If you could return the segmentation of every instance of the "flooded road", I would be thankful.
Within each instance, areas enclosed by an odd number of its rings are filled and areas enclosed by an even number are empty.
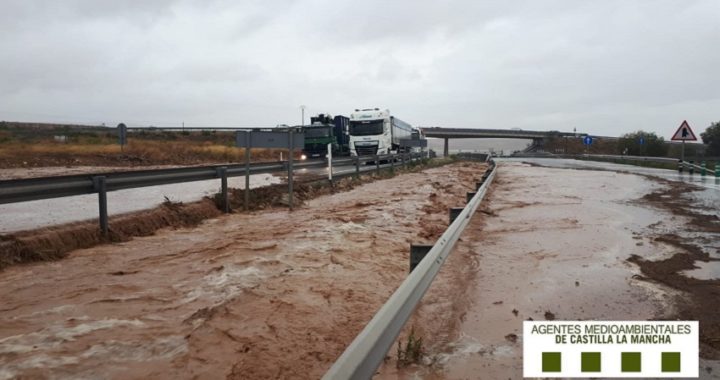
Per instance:
[[[686,169],[682,174],[675,170],[643,167],[634,165],[628,165],[597,161],[568,159],[544,158],[500,158],[498,162],[525,162],[542,166],[569,169],[614,171],[653,176],[673,181],[677,181],[689,183],[706,188],[706,189],[720,191],[720,177],[715,177],[711,174],[702,177],[699,172],[690,175]],[[719,193],[707,192],[715,199],[720,198]]]
[[[684,234],[691,220],[642,201],[650,193],[661,194],[669,185],[643,176],[604,170],[570,170],[557,168],[562,166],[582,169],[569,160],[542,160],[552,162],[545,167],[506,161],[500,164],[498,174],[482,211],[473,218],[455,252],[470,256],[477,268],[468,288],[453,304],[463,309],[451,342],[444,345],[428,347],[423,365],[403,370],[384,368],[382,378],[479,379],[522,379],[522,321],[527,320],[627,320],[673,319],[679,316],[701,320],[701,330],[712,330],[717,323],[717,315],[708,316],[689,314],[685,300],[696,295],[692,290],[647,279],[646,267],[630,261],[633,256],[651,263],[662,263],[675,257],[681,247],[659,238],[669,233]],[[685,273],[689,276],[717,279],[717,262],[711,261]],[[701,378],[718,378],[720,362],[701,358]],[[689,199],[704,199],[714,205],[717,199],[704,193],[717,194],[716,190],[705,188],[693,192]],[[697,240],[710,251],[717,250],[718,234],[708,231],[704,239]],[[705,345],[703,357],[718,359],[713,348]],[[708,305],[715,303],[711,296],[703,295]],[[687,236],[698,239],[697,234]],[[714,282],[707,284],[719,288]]]
[[[234,379],[319,378],[407,275],[410,243],[432,243],[447,226],[447,208],[464,204],[466,194],[484,170],[484,163],[458,163],[361,185],[350,191],[317,198],[291,213],[284,209],[225,216],[207,221],[195,228],[159,231],[156,235],[121,243],[75,251],[60,261],[10,267],[0,274],[0,379],[23,378],[139,378],[230,378]],[[452,265],[438,284],[454,285],[455,277]]]

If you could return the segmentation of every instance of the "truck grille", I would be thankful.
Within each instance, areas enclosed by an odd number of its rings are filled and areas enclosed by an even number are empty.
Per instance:
[[[357,155],[359,156],[368,155],[376,155],[378,149],[378,145],[370,145],[368,146],[357,146],[355,147]]]

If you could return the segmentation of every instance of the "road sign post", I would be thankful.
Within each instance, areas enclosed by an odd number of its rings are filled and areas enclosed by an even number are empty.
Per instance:
[[[304,133],[295,133],[291,127],[290,129],[283,129],[279,131],[238,131],[236,135],[236,146],[241,147],[245,147],[246,151],[246,207],[249,207],[248,203],[249,195],[249,151],[253,148],[285,148],[289,150],[288,165],[287,164],[288,176],[288,188],[289,192],[288,199],[288,203],[291,211],[293,207],[293,152],[296,146],[304,146]]]
[[[675,141],[682,141],[681,152],[681,159],[680,157],[681,163],[685,161],[684,159],[685,141],[697,141],[697,138],[686,120],[684,120],[678,128],[670,140]]]
[[[645,137],[641,135],[638,142],[639,142],[640,148],[640,154],[641,156],[645,156],[645,151],[644,147],[645,143]]]
[[[118,140],[119,144],[121,147],[121,152],[125,151],[124,150],[124,146],[127,145],[127,127],[124,123],[120,123],[117,127],[118,133]]]
[[[249,202],[250,180],[250,172],[251,150],[251,131],[247,130],[236,131],[236,147],[243,147],[245,150],[244,154],[245,164],[245,177],[244,200],[244,210],[247,211],[249,210]]]
[[[588,154],[589,148],[593,141],[593,138],[590,136],[588,135],[583,138],[583,144],[585,145],[585,149],[587,155]]]

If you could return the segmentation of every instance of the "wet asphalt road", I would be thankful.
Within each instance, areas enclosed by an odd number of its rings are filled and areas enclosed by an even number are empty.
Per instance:
[[[98,211],[97,195],[91,194],[0,205],[0,234],[29,230],[74,222],[97,219]],[[214,194],[220,191],[220,180],[210,180],[121,190],[108,193],[108,211],[110,216],[154,208],[162,203],[167,199],[174,202],[192,202]],[[285,182],[286,171],[274,173],[267,173],[251,175],[249,188],[255,188]],[[303,168],[295,171],[296,177],[326,177],[328,172],[328,168]],[[228,178],[228,187],[240,189],[244,188],[245,177]],[[333,173],[337,175],[355,172],[355,166],[339,166],[333,168]],[[364,171],[375,170],[375,165],[362,165],[359,170]],[[388,163],[380,167],[388,167]]]

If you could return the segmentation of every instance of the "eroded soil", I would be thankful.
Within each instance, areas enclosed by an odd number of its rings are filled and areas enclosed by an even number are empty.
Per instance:
[[[700,324],[700,349],[701,357],[716,360],[720,359],[720,308],[714,306],[720,298],[720,271],[717,265],[720,263],[720,221],[717,210],[700,210],[694,206],[688,195],[703,188],[688,184],[662,180],[658,180],[664,187],[643,197],[641,202],[672,214],[676,218],[680,218],[684,223],[663,220],[649,227],[656,243],[671,247],[674,255],[660,260],[655,260],[633,255],[628,261],[637,264],[642,270],[642,279],[654,283],[665,285],[683,292],[685,296],[677,300],[675,319],[686,320],[698,320]],[[714,264],[714,270],[709,270],[710,278],[697,278],[690,275],[694,269],[698,269],[703,264]]]
[[[153,236],[71,252],[63,261],[10,267],[0,274],[0,379],[19,377],[42,378],[319,378],[406,276],[410,243],[432,243],[447,226],[447,208],[463,205],[485,165],[474,163],[459,163],[365,184],[346,192],[318,197],[295,211],[275,210],[225,216],[209,220],[196,227],[162,231]],[[452,290],[467,272],[462,262],[449,263],[435,282]]]

